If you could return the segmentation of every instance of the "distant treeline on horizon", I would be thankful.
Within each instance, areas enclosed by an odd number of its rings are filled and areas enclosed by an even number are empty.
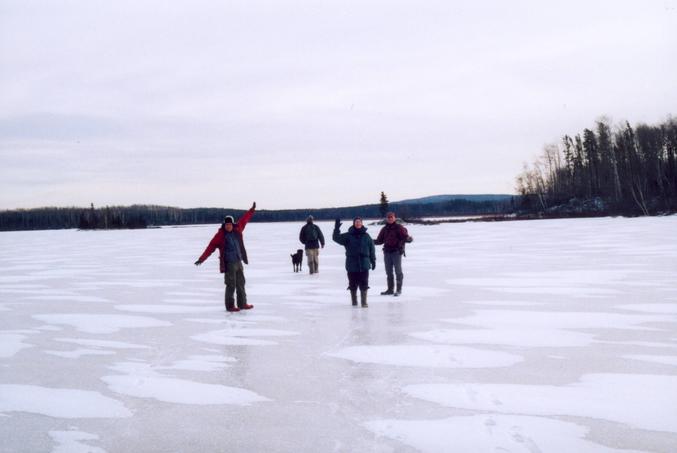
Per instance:
[[[246,210],[219,208],[181,208],[150,205],[116,206],[96,207],[92,204],[89,208],[73,207],[51,207],[0,211],[0,231],[59,229],[121,229],[144,228],[155,226],[210,224],[221,223],[226,215],[241,216]],[[441,195],[413,200],[389,203],[387,209],[396,211],[400,218],[409,218],[476,215],[493,215],[511,213],[518,202],[510,195]],[[350,219],[358,215],[367,218],[382,218],[383,205],[379,204],[331,208],[276,210],[258,209],[251,222],[305,221],[308,215],[313,215],[316,220]]]
[[[677,120],[669,116],[666,121],[656,125],[638,124],[634,128],[627,122],[612,128],[607,119],[599,119],[591,130],[587,128],[573,137],[564,134],[560,143],[547,145],[542,155],[516,179],[521,199],[520,209],[547,214],[561,215],[585,204],[581,200],[594,201],[595,214],[648,215],[677,212]]]

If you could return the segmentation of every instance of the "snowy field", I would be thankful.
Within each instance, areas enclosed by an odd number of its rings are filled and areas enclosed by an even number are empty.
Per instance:
[[[0,233],[0,450],[4,452],[533,452],[677,452],[677,217],[634,219],[590,219],[454,224],[409,227],[414,239],[404,260],[404,294],[399,298],[378,295],[386,283],[380,250],[376,272],[371,272],[370,308],[351,308],[343,265],[343,249],[331,242],[331,224],[320,223],[328,242],[320,257],[320,275],[301,274],[292,273],[290,254],[298,248],[299,223],[249,224],[244,234],[251,261],[245,270],[251,311],[226,314],[223,305],[223,284],[215,254],[199,268],[193,264],[215,231],[215,226],[152,229],[140,231],[52,231]],[[374,238],[379,227],[369,227]]]

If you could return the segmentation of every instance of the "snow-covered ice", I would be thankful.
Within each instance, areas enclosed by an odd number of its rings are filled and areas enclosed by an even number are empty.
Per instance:
[[[242,313],[223,312],[223,280],[215,254],[199,268],[192,265],[212,236],[216,226],[120,231],[45,231],[0,233],[0,452],[37,451],[68,452],[166,451],[291,452],[341,451],[580,452],[676,451],[677,438],[677,216],[654,218],[614,218],[409,226],[415,241],[406,248],[404,294],[399,298],[378,295],[386,282],[379,252],[377,270],[370,275],[369,309],[351,308],[346,287],[343,249],[331,242],[331,223],[319,223],[329,242],[320,254],[320,275],[293,272],[289,255],[297,249],[300,223],[250,224],[244,233],[251,264],[245,268],[249,300],[256,308]],[[379,227],[367,225],[373,237]]]
[[[89,441],[99,439],[99,436],[75,430],[70,430],[68,431],[50,431],[48,435],[58,444],[52,449],[52,453],[105,453],[105,450],[98,447],[94,447],[81,441]]]

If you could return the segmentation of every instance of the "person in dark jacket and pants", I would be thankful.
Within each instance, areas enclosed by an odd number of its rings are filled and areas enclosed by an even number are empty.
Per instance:
[[[387,276],[387,289],[380,294],[399,296],[402,290],[403,278],[402,265],[401,265],[406,243],[412,241],[406,228],[396,222],[396,215],[392,212],[388,212],[386,218],[386,224],[381,230],[375,242],[376,245],[384,245],[383,249],[385,268]],[[396,289],[394,285],[395,280],[396,276]]]
[[[312,215],[307,216],[306,224],[301,229],[299,236],[300,242],[304,244],[308,262],[309,273],[311,274],[318,273],[319,259],[318,261],[320,245],[323,249],[325,245],[325,239],[319,227],[313,223],[314,219]]]
[[[242,309],[250,309],[254,306],[247,303],[247,298],[245,288],[245,280],[242,263],[249,264],[243,240],[243,231],[246,225],[253,215],[256,208],[256,202],[235,224],[233,216],[226,216],[223,223],[212,239],[203,253],[194,264],[199,267],[218,247],[219,251],[219,264],[220,272],[224,274],[225,288],[225,302],[226,310],[230,312],[236,312]],[[235,304],[235,293],[237,297],[237,308]]]
[[[332,238],[337,243],[344,246],[346,251],[346,263],[345,265],[347,272],[352,305],[357,307],[357,289],[360,288],[361,303],[362,307],[368,307],[367,298],[369,271],[375,269],[376,261],[374,242],[367,232],[360,217],[355,217],[352,224],[347,233],[340,234],[340,228],[341,224],[340,219],[336,219]]]

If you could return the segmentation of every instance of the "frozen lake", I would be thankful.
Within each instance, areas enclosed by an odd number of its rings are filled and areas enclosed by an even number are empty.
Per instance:
[[[215,254],[199,268],[192,264],[214,234],[216,226],[153,229],[138,231],[52,231],[0,233],[0,452],[167,452],[171,451],[246,452],[546,452],[677,451],[677,216],[659,218],[558,220],[409,226],[415,241],[407,247],[403,297],[378,296],[386,284],[380,248],[376,272],[371,272],[370,308],[351,308],[343,264],[343,249],[331,241],[331,224],[319,223],[328,241],[320,256],[320,274],[311,276],[293,273],[290,256],[298,247],[299,223],[249,224],[244,234],[251,264],[245,268],[249,300],[256,308],[247,312],[224,313],[223,282]],[[373,238],[380,227],[368,226]]]

